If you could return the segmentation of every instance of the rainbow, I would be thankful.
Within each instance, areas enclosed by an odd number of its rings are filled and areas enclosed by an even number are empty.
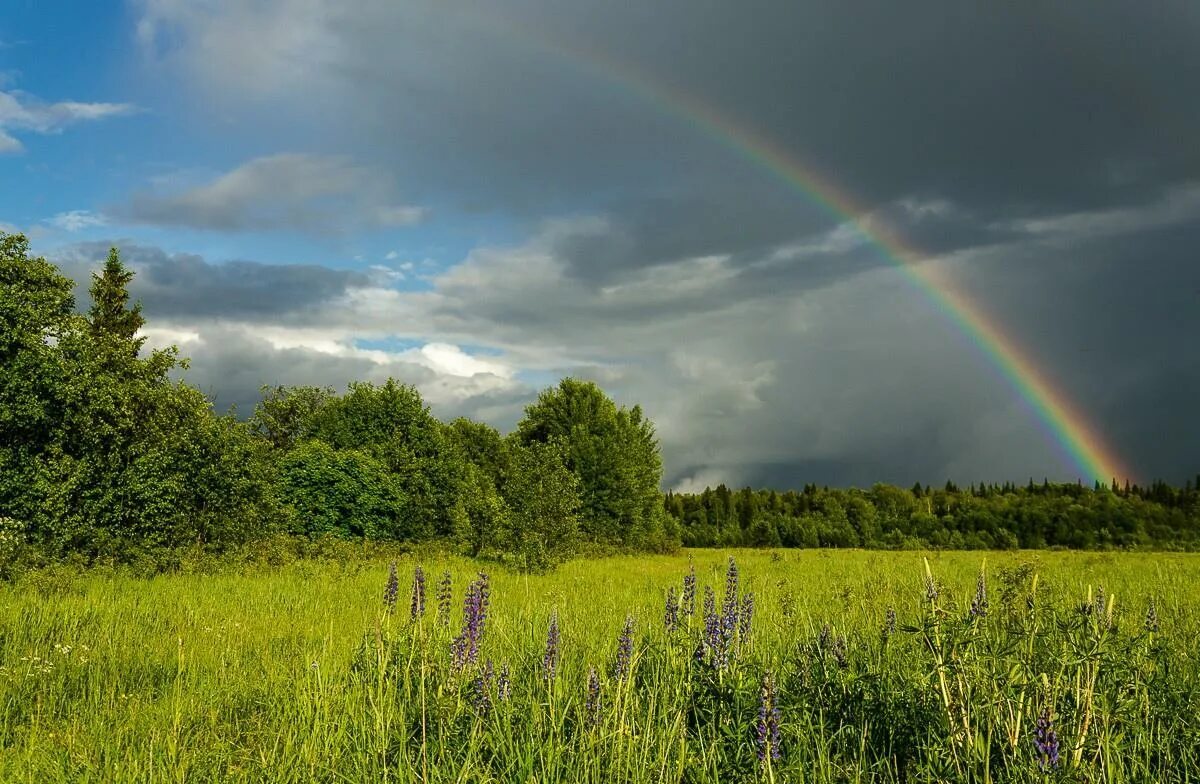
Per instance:
[[[867,224],[865,217],[869,211],[855,202],[852,197],[791,151],[747,125],[677,87],[665,83],[641,69],[585,45],[533,31],[491,13],[476,12],[485,17],[489,27],[506,31],[512,36],[604,80],[655,108],[699,129],[714,142],[756,166],[835,219],[853,225],[869,245],[971,341],[1033,413],[1050,440],[1078,473],[1089,481],[1132,480],[1133,474],[1082,411],[1039,369],[1034,361],[979,305],[928,264],[920,264],[924,256],[885,227]]]

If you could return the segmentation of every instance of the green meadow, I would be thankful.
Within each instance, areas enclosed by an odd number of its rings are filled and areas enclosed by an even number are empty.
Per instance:
[[[1042,552],[952,553],[712,550],[571,561],[550,575],[526,575],[459,558],[402,556],[397,563],[398,591],[392,612],[384,599],[390,564],[371,559],[310,560],[219,574],[169,574],[148,579],[94,571],[33,573],[0,588],[0,782],[705,781],[1193,781],[1200,777],[1200,668],[1198,664],[1200,557],[1189,555]],[[455,661],[455,640],[464,630],[464,598],[480,570],[489,572],[475,660]],[[419,563],[425,576],[424,610],[412,617],[413,576]],[[448,571],[452,588],[448,620],[439,611],[439,583]],[[692,566],[696,573],[695,611],[689,615],[682,582]],[[547,634],[553,614],[561,636],[547,660]],[[736,596],[734,630],[719,628]],[[737,565],[736,585],[727,575],[731,556]],[[706,624],[706,587],[714,593]]]

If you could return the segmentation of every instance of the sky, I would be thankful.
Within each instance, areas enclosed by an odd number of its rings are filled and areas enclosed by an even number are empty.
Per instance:
[[[1181,484],[1200,472],[1200,122],[1200,5],[1193,1],[964,4],[956,1],[594,3],[575,0],[6,0],[0,16],[0,230],[20,233],[85,288],[112,245],[133,269],[151,346],[177,345],[191,365],[181,376],[210,394],[217,409],[250,413],[264,384],[333,386],[392,377],[417,386],[438,417],[470,416],[509,431],[539,391],[568,375],[595,380],[621,405],[639,404],[658,427],[667,487],[849,485],[1094,479],[1095,468]]]

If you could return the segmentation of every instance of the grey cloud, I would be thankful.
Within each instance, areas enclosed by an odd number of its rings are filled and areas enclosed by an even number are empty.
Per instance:
[[[341,296],[350,288],[370,285],[371,278],[362,272],[332,269],[316,265],[274,265],[237,260],[220,263],[211,263],[194,254],[170,254],[159,248],[116,240],[81,243],[63,248],[50,255],[78,284],[77,301],[86,303],[91,270],[99,268],[111,246],[119,246],[124,261],[136,271],[130,293],[142,301],[147,316],[167,318],[218,318],[252,321],[300,319],[312,308]]]
[[[172,192],[144,192],[135,194],[129,202],[110,210],[116,216],[132,222],[228,231],[291,229],[304,232],[343,232],[358,228],[385,228],[417,224],[425,215],[423,208],[394,203],[390,178],[377,171],[354,164],[344,157],[301,154],[279,154],[251,160],[206,183]]]

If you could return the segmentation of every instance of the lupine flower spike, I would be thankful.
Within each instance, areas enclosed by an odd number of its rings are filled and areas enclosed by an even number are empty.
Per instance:
[[[632,656],[634,620],[632,614],[627,618],[618,642],[618,647],[613,669],[613,678],[620,681],[629,673]]]
[[[555,676],[559,659],[559,631],[557,610],[551,614],[543,659],[543,676],[548,680],[553,680]]]
[[[596,667],[590,666],[587,681],[587,689],[585,701],[585,715],[588,726],[594,727],[599,723],[600,711],[600,682]]]
[[[1049,707],[1045,707],[1037,720],[1034,743],[1039,767],[1043,772],[1047,772],[1058,767],[1060,759],[1059,748],[1059,741],[1053,725]]]
[[[437,621],[440,626],[447,626],[450,622],[450,613],[452,597],[452,589],[451,576],[449,572],[444,572],[438,584],[436,595],[437,607]]]
[[[1150,632],[1157,632],[1159,628],[1159,623],[1156,602],[1153,596],[1149,601],[1144,624],[1146,630]]]
[[[451,649],[455,669],[461,670],[468,665],[474,665],[478,660],[479,647],[484,631],[489,603],[489,586],[487,573],[480,573],[479,578],[471,583],[464,600],[463,613],[463,627],[458,637],[452,642]]]
[[[688,574],[684,576],[681,604],[681,611],[690,618],[695,614],[696,577],[694,564],[693,563]]]
[[[679,611],[679,600],[674,585],[667,589],[664,610],[664,628],[668,635],[671,635],[678,631],[680,626]]]
[[[425,606],[425,598],[426,580],[425,575],[421,566],[417,565],[414,572],[412,591],[412,595],[410,605],[410,620],[414,621],[419,617],[424,616]]]
[[[778,703],[778,699],[773,678],[770,672],[765,672],[763,677],[760,689],[760,702],[758,715],[755,724],[755,746],[759,761],[766,767],[778,762],[781,756],[780,743],[780,729],[781,713]]]
[[[977,579],[976,591],[970,609],[970,616],[974,618],[986,617],[988,610],[988,602],[985,575],[982,569]]]
[[[394,613],[398,596],[399,586],[396,561],[392,561],[389,568],[389,573],[384,593],[384,603],[389,615]]]

